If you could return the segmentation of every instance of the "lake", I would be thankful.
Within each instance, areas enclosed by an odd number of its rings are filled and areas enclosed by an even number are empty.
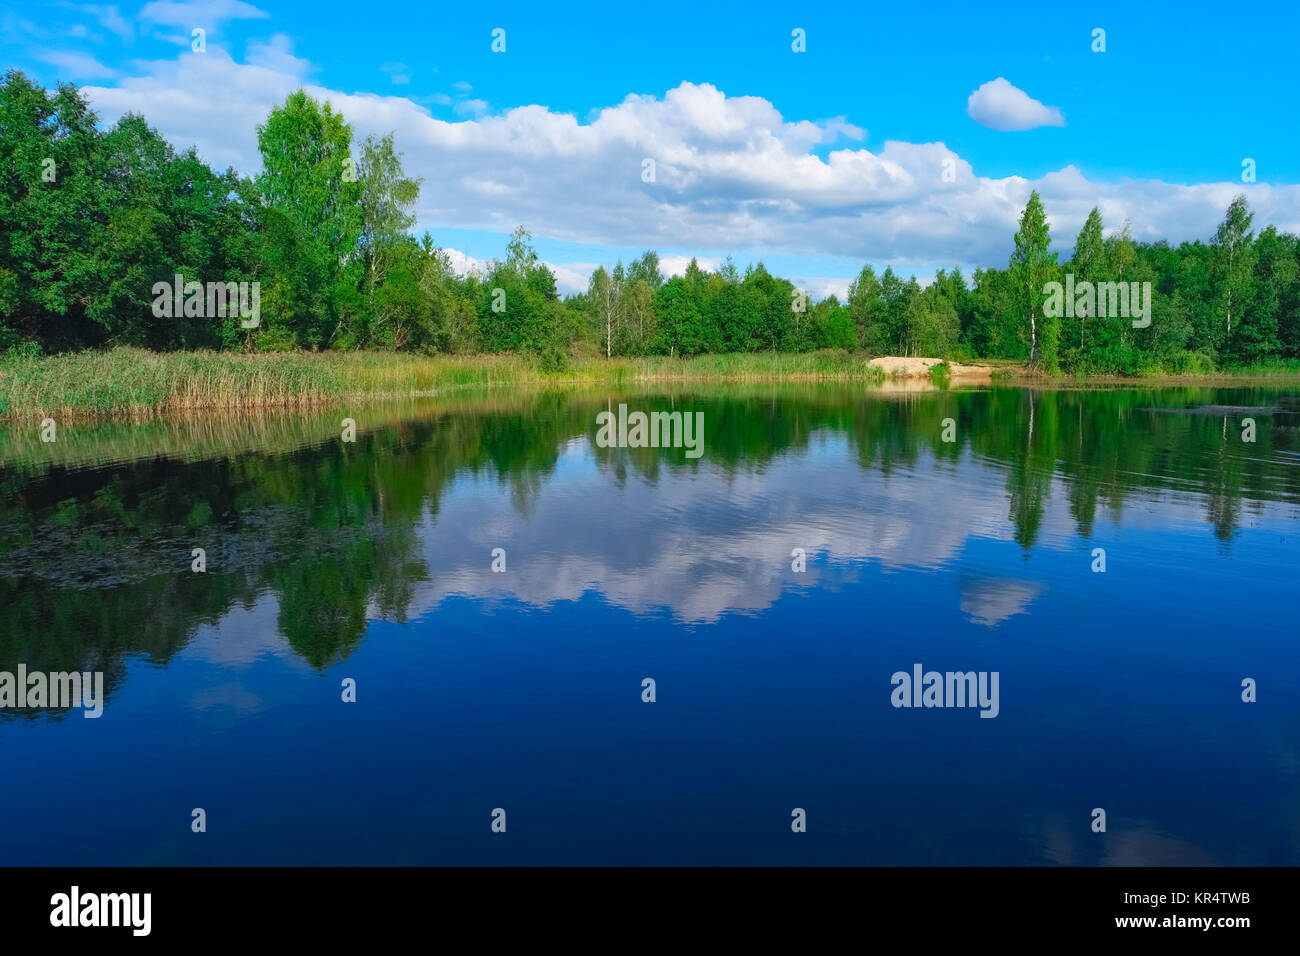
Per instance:
[[[222,415],[134,424],[62,425],[51,444],[32,426],[0,428],[0,671],[103,672],[105,701],[95,720],[74,707],[0,709],[0,864],[909,864],[1300,864],[1300,673],[1296,622],[1300,549],[1300,391],[1288,387],[890,390],[862,386],[729,384],[620,391],[506,391],[297,414]],[[631,411],[701,413],[701,451],[597,443],[599,413]],[[894,675],[997,674],[997,706],[927,706]]]

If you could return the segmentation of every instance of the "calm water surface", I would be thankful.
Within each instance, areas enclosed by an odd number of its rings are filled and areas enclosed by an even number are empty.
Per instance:
[[[395,408],[62,429],[55,445],[40,444],[38,427],[0,430],[0,670],[103,670],[108,690],[103,713],[0,710],[0,864],[1300,864],[1300,673],[1296,626],[1300,543],[1300,394],[1278,388],[887,393],[852,387],[730,387],[659,393],[496,394]],[[918,664],[940,671],[998,671],[1001,703],[995,720],[965,708],[892,708],[890,675]],[[618,406],[704,412],[704,450],[597,448],[596,412]],[[357,419],[356,443],[339,441],[343,414]],[[791,833],[791,809],[807,810],[807,833]],[[207,810],[207,833],[190,831],[194,807]],[[1108,811],[1107,833],[1089,829],[1095,807]],[[496,807],[507,810],[507,834],[489,830]],[[1258,681],[1258,703],[1241,701],[1245,677]],[[194,547],[206,550],[207,573],[190,571]],[[343,679],[356,679],[357,703],[341,702]],[[1256,442],[1242,442],[1242,417],[1255,418]],[[505,573],[491,571],[493,548],[505,549]],[[656,680],[656,702],[641,701],[645,677]],[[793,549],[806,550],[806,572],[792,571]]]

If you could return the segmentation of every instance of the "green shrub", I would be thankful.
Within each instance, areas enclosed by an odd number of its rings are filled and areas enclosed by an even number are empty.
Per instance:
[[[538,357],[538,367],[541,372],[551,374],[558,374],[567,371],[571,365],[571,361],[568,350],[557,344],[550,344],[541,350]]]

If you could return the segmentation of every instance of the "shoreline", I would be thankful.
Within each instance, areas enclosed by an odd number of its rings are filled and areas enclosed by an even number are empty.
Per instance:
[[[1300,385],[1300,365],[1189,374],[1155,374],[1148,376],[1048,376],[1006,361],[951,363],[935,358],[881,356],[839,352],[718,354],[692,357],[576,358],[563,369],[545,369],[534,359],[521,355],[423,356],[384,352],[151,352],[127,347],[108,351],[0,360],[0,422],[146,419],[198,412],[244,411],[310,411],[350,403],[373,403],[433,398],[468,390],[506,388],[636,387],[673,384],[804,383],[860,383],[880,393],[976,386],[1066,389],[1196,386]]]

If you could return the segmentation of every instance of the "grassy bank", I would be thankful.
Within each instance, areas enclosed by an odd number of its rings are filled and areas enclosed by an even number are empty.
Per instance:
[[[880,381],[880,372],[867,366],[865,358],[840,352],[736,354],[677,359],[664,357],[575,360],[562,370],[543,370],[535,360],[522,356],[413,356],[382,352],[322,353],[293,352],[248,354],[216,352],[158,353],[124,348],[39,358],[11,357],[0,362],[0,416],[66,419],[105,416],[140,416],[205,409],[308,408],[353,401],[430,396],[461,388],[557,384],[606,384],[615,386],[674,381]]]
[[[841,352],[724,354],[682,358],[574,359],[562,370],[544,368],[533,358],[519,355],[417,356],[384,352],[265,353],[191,352],[155,353],[128,348],[43,357],[0,357],[0,418],[12,420],[51,417],[61,421],[98,418],[145,418],[164,414],[219,409],[312,409],[352,402],[441,396],[462,389],[558,385],[588,385],[624,388],[647,384],[681,382],[802,382],[837,381],[881,385],[887,377],[864,356]],[[1159,376],[1137,380],[1147,384],[1182,382],[1215,383],[1267,378],[1300,382],[1300,363],[1291,362],[1196,376]],[[988,362],[994,384],[1033,383],[1070,387],[1136,382],[1112,377],[1037,379],[1016,363]],[[946,364],[933,383],[942,387]],[[920,376],[926,384],[937,376]]]

